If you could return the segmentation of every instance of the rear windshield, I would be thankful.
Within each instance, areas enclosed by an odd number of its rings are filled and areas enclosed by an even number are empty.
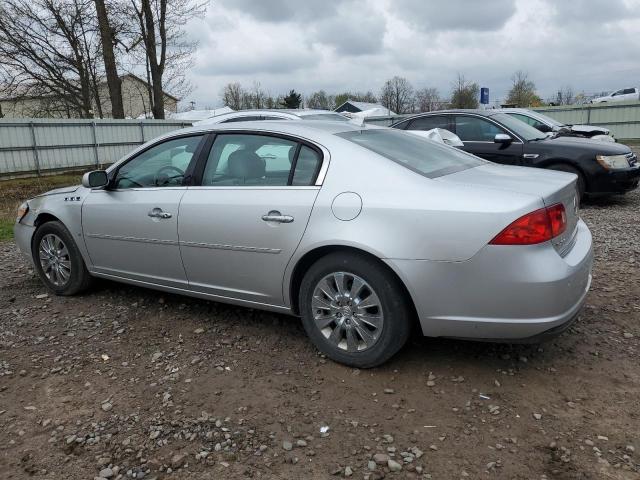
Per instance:
[[[429,178],[434,178],[464,170],[485,164],[485,161],[461,150],[426,139],[407,132],[394,129],[373,129],[369,130],[342,132],[335,135],[350,141],[400,164],[413,171]]]
[[[345,122],[350,121],[350,119],[342,115],[334,113],[321,113],[317,114],[299,115],[302,120],[316,120],[337,121],[341,121]]]

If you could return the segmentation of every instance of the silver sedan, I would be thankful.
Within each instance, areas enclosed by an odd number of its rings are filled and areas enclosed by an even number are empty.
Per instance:
[[[487,339],[499,341],[535,341],[560,332],[578,316],[591,281],[592,241],[588,228],[578,216],[574,174],[492,164],[462,151],[401,131],[342,122],[259,122],[207,125],[178,131],[147,143],[105,171],[86,173],[81,185],[55,190],[23,203],[14,229],[18,245],[33,263],[45,285],[58,295],[71,295],[88,288],[94,276],[174,293],[297,315],[315,346],[334,360],[357,367],[371,367],[385,362],[404,345],[414,324],[427,336]]]

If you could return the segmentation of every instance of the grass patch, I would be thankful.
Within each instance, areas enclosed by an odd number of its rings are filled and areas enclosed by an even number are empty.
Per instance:
[[[9,240],[13,238],[13,227],[14,221],[10,221],[5,219],[0,219],[0,241]]]
[[[81,174],[61,174],[61,175],[5,180],[0,180],[0,241],[9,240],[13,238],[13,225],[15,221],[16,213],[18,207],[22,202],[47,191],[66,186],[79,184],[81,180]]]

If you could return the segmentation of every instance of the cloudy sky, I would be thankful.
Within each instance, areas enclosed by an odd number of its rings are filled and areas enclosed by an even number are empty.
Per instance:
[[[248,88],[255,82],[274,95],[293,89],[306,94],[322,88],[329,92],[370,90],[377,94],[386,79],[398,75],[408,78],[415,88],[437,87],[443,96],[448,96],[458,71],[468,79],[490,88],[492,102],[506,95],[513,72],[520,69],[528,72],[543,98],[551,97],[560,86],[571,85],[575,91],[596,92],[640,85],[640,0],[261,0],[212,0],[205,18],[192,20],[187,27],[191,38],[200,41],[190,79],[196,88],[191,97],[200,108],[219,106],[221,89],[227,82],[238,81]]]

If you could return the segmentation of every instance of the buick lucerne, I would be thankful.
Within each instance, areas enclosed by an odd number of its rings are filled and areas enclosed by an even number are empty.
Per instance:
[[[577,177],[569,173],[495,164],[454,148],[399,130],[341,122],[311,121],[299,122],[265,121],[207,125],[177,131],[147,143],[107,169],[84,174],[82,185],[55,190],[27,201],[20,207],[14,233],[19,246],[33,264],[45,285],[58,295],[73,295],[86,289],[94,276],[174,293],[300,316],[313,345],[332,359],[351,366],[370,367],[383,363],[403,347],[414,325],[426,336],[516,341],[536,341],[561,332],[577,317],[591,283],[592,241],[590,231],[578,215]]]

